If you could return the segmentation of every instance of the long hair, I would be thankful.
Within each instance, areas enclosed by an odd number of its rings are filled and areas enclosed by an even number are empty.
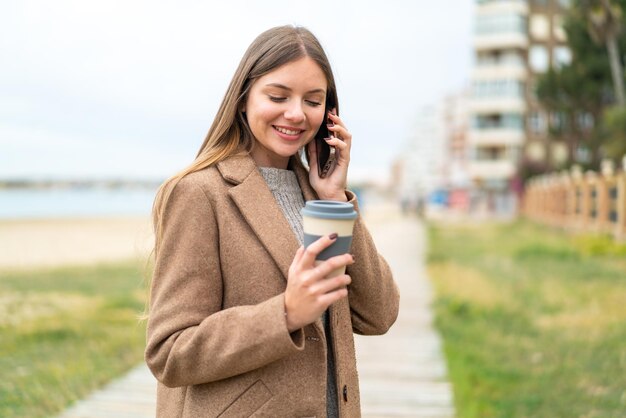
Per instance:
[[[254,138],[243,110],[250,89],[255,80],[281,66],[304,57],[309,57],[317,63],[325,75],[327,82],[326,109],[338,108],[338,102],[335,82],[329,61],[319,41],[309,30],[303,27],[287,26],[280,26],[268,30],[259,35],[247,49],[230,83],[214,120],[192,164],[170,178],[159,188],[153,206],[152,214],[155,236],[154,251],[157,255],[162,237],[163,214],[171,193],[181,179],[189,174],[206,168],[233,155],[249,153],[254,145]]]

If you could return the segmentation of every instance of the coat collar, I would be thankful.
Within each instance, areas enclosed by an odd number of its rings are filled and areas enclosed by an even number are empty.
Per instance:
[[[261,175],[253,159],[248,155],[231,157],[218,163],[217,168],[224,179],[233,185],[228,192],[244,219],[250,226],[280,269],[286,280],[290,265],[296,252],[300,245],[282,211],[265,181]],[[308,172],[298,158],[292,157],[289,162],[295,173],[302,191],[305,201],[316,199],[317,197],[308,180]]]

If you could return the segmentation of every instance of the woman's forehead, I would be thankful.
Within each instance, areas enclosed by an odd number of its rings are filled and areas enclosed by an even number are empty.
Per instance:
[[[326,77],[320,66],[314,60],[309,57],[304,57],[297,60],[285,64],[271,71],[258,79],[256,83],[263,87],[283,87],[293,90],[301,90],[308,91],[321,90],[325,91],[327,87],[327,82]]]

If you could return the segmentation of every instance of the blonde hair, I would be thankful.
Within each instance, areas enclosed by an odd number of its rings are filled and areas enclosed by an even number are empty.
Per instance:
[[[255,80],[283,65],[297,60],[306,56],[311,58],[319,65],[327,80],[326,109],[339,108],[334,78],[329,61],[321,45],[315,36],[307,28],[292,26],[280,26],[268,30],[259,35],[250,45],[244,55],[230,83],[214,120],[203,143],[191,165],[168,179],[159,188],[153,205],[152,214],[155,236],[154,254],[158,254],[158,250],[162,239],[163,213],[173,190],[181,179],[189,174],[206,168],[233,155],[249,153],[254,145],[254,138],[242,109],[246,101],[250,88]]]

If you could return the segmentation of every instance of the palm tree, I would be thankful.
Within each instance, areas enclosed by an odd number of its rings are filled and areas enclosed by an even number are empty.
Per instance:
[[[619,107],[626,106],[623,80],[624,76],[622,65],[620,60],[617,42],[620,33],[622,29],[622,11],[620,6],[608,0],[581,0],[582,11],[587,18],[588,25],[587,28],[591,37],[596,43],[600,44],[605,43],[608,51],[615,93],[616,100]]]

